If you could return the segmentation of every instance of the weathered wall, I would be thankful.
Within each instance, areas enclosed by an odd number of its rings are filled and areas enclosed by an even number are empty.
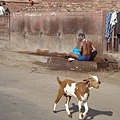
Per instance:
[[[9,16],[0,16],[0,48],[6,49],[10,49],[10,29],[9,24],[10,26],[10,21]]]
[[[49,50],[50,52],[69,53],[76,44],[77,36],[79,32],[82,32],[86,34],[86,38],[92,41],[94,45],[98,48],[98,52],[102,54],[102,42],[103,32],[102,34],[103,28],[103,24],[102,26],[103,20],[103,12],[99,11],[100,12],[69,12],[71,13],[63,12],[50,12],[32,13],[13,13],[11,16],[11,27],[10,25],[11,33],[11,49],[15,51],[19,51],[23,50],[27,51],[36,52],[38,48],[39,49],[44,50]]]
[[[20,0],[22,1],[16,0],[7,0],[6,2],[11,12],[10,21],[10,40],[8,45],[11,50],[20,51],[27,51],[36,52],[37,49],[48,50],[51,52],[64,52],[68,53],[76,44],[75,45],[76,37],[77,36],[79,32],[84,32],[86,35],[87,39],[91,40],[96,47],[98,48],[98,53],[102,53],[104,47],[105,50],[106,45],[104,31],[105,33],[105,11],[120,11],[120,0],[32,0],[36,3],[32,6],[29,5],[28,0]],[[0,40],[0,45],[2,46],[4,42]]]
[[[28,5],[28,0],[6,0],[8,1],[7,3],[9,7],[11,12],[22,11],[26,12],[27,11],[31,12],[34,11],[34,12],[37,11],[45,11],[43,12],[48,11],[58,11],[63,12],[67,11],[71,12],[76,11],[76,12],[81,11],[112,11],[110,10],[115,11],[120,11],[120,0],[32,0],[35,2],[34,6],[30,7],[29,3]]]
[[[9,40],[10,39],[9,36],[9,26],[10,20],[8,16],[0,16],[0,39]]]

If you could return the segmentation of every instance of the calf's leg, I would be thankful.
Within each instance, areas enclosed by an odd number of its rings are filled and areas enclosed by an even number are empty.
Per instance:
[[[57,104],[62,96],[63,96],[64,93],[63,92],[59,90],[57,96],[57,97],[54,104],[53,112],[57,113],[56,112],[56,108]]]
[[[78,102],[79,114],[79,120],[83,120],[83,116],[82,109],[82,101],[79,100]]]
[[[65,105],[67,113],[70,118],[72,118],[72,115],[71,115],[69,110],[69,106],[68,106],[71,99],[71,96],[68,96],[66,97],[66,101]]]
[[[84,103],[85,111],[83,114],[83,116],[84,118],[87,113],[89,109],[88,107],[88,103],[86,102]]]

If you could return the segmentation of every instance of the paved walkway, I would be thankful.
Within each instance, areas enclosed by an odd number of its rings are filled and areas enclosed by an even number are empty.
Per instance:
[[[62,79],[69,78],[71,77],[67,77],[60,75],[62,74],[56,74],[54,71],[52,74],[46,73],[43,74],[39,72],[39,73],[35,72],[30,69],[12,66],[8,66],[2,65],[0,63],[0,116],[0,120],[70,120],[70,118],[68,118],[64,105],[65,101],[64,97],[61,99],[57,107],[57,111],[58,111],[56,114],[52,112],[53,108],[53,106],[57,91],[59,86],[56,80],[57,75],[58,76]],[[87,117],[86,120],[115,120],[113,119],[119,120],[120,116],[119,112],[120,110],[119,104],[120,98],[119,93],[120,95],[120,86],[106,83],[102,82],[99,89],[98,90],[94,89],[91,90],[91,94],[89,100],[89,105],[90,109]],[[78,118],[77,104],[77,100],[73,98],[72,99],[70,105],[70,110],[72,114],[73,118],[71,120],[77,120]],[[80,81],[88,76],[87,74],[83,75],[81,72],[81,77],[73,80]]]

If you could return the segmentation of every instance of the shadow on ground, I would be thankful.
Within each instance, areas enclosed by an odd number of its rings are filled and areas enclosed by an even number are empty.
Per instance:
[[[112,116],[113,114],[113,112],[111,111],[104,111],[96,110],[91,108],[90,107],[86,117],[85,116],[84,120],[93,120],[94,118],[95,117],[99,115],[101,115]],[[78,106],[73,103],[72,102],[72,107],[70,107],[71,114],[73,114],[77,112],[78,112]],[[56,112],[67,111],[65,109],[61,109],[63,110],[59,110]],[[84,108],[83,106],[83,110],[84,112]]]

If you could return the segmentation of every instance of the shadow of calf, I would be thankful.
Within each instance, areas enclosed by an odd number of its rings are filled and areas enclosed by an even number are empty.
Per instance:
[[[112,116],[113,114],[113,112],[109,111],[104,111],[96,110],[89,108],[89,110],[86,117],[85,116],[84,120],[92,120],[95,116],[102,115]]]
[[[85,118],[83,119],[86,120],[90,120],[94,119],[95,116],[102,115],[112,116],[113,114],[113,112],[109,111],[105,111],[95,110],[91,108],[89,108],[89,110]],[[73,103],[72,102],[72,107],[69,108],[71,112],[71,114],[76,113],[74,112],[78,112],[78,105],[76,105]],[[58,112],[67,111],[64,109],[60,110],[56,111]],[[82,107],[82,111],[83,113],[85,109],[83,108],[85,107]]]
[[[89,108],[89,110],[85,118],[83,119],[86,120],[90,120],[94,119],[95,116],[102,115],[112,116],[113,114],[113,112],[109,111],[105,111],[95,110],[91,108]],[[73,103],[72,102],[72,107],[69,109],[73,112],[70,113],[72,114],[76,112],[78,112],[78,105],[76,105]],[[82,107],[82,111],[84,112],[84,107]]]

